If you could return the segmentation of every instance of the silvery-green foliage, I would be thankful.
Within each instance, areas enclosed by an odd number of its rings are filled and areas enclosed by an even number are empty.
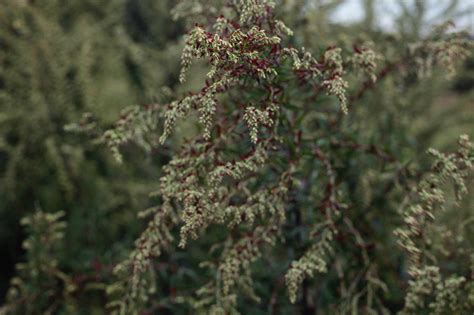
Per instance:
[[[428,150],[435,159],[431,171],[427,173],[416,188],[409,207],[403,213],[405,227],[398,228],[395,232],[399,238],[399,243],[407,252],[409,259],[408,271],[412,277],[409,283],[409,290],[405,299],[405,307],[401,314],[418,314],[426,309],[435,314],[443,314],[451,312],[462,314],[472,312],[474,308],[474,304],[471,297],[473,284],[471,276],[450,275],[444,278],[438,266],[434,265],[429,252],[430,239],[425,236],[429,227],[436,219],[437,212],[444,209],[446,198],[445,185],[450,184],[454,187],[455,197],[458,202],[467,192],[465,181],[474,167],[474,147],[466,134],[459,137],[459,150],[450,154],[445,154],[433,149]]]
[[[395,232],[399,238],[400,245],[409,253],[410,261],[409,272],[415,276],[418,274],[418,269],[426,263],[423,251],[425,239],[424,238],[424,232],[426,225],[433,221],[436,216],[436,211],[443,210],[446,197],[443,185],[450,183],[454,186],[456,199],[460,200],[462,196],[467,193],[465,181],[473,167],[473,145],[469,140],[468,135],[462,135],[459,139],[459,144],[460,148],[457,152],[449,154],[444,154],[434,149],[430,149],[428,152],[436,158],[431,173],[426,174],[419,184],[415,189],[414,194],[407,209],[403,212],[404,222],[407,226],[397,229]]]
[[[352,105],[392,71],[402,76],[437,65],[453,67],[457,60],[467,55],[470,44],[462,35],[439,33],[411,46],[399,61],[389,63],[380,73],[377,64],[385,60],[370,43],[348,49],[330,46],[317,53],[290,46],[292,31],[275,17],[276,2],[261,0],[217,2],[210,11],[212,1],[181,1],[174,12],[176,16],[200,16],[199,21],[187,34],[181,60],[180,82],[192,75],[195,60],[205,61],[208,71],[200,88],[162,106],[156,106],[164,122],[159,144],[172,147],[172,159],[163,169],[159,190],[154,195],[160,198],[159,204],[142,213],[151,219],[129,256],[114,269],[118,281],[110,286],[111,308],[119,314],[134,314],[151,307],[157,280],[155,260],[178,247],[188,253],[213,230],[220,229],[219,237],[201,266],[206,267],[209,280],[195,292],[182,294],[176,301],[189,303],[198,313],[227,314],[238,313],[240,300],[248,298],[258,304],[259,299],[253,266],[268,263],[269,257],[279,257],[286,268],[283,278],[291,303],[308,298],[307,282],[316,277],[325,282],[337,278],[339,306],[327,306],[328,310],[368,310],[373,313],[386,312],[383,297],[388,288],[378,273],[373,251],[377,240],[371,240],[364,229],[371,220],[358,218],[357,200],[348,169],[355,168],[351,159],[337,150],[346,150],[360,158],[376,158],[386,169],[383,178],[396,178],[387,187],[387,194],[402,186],[398,181],[412,179],[401,162],[384,150],[384,144],[363,144],[352,141],[351,129],[345,129]],[[419,298],[438,290],[433,308],[438,310],[458,296],[450,291],[461,287],[464,279],[456,276],[443,277],[435,265],[426,264],[424,251],[417,246],[423,242],[422,229],[434,217],[433,209],[443,203],[443,183],[452,178],[459,192],[465,192],[464,178],[473,164],[467,138],[462,137],[460,151],[449,156],[431,150],[438,160],[432,171],[421,180],[406,210],[400,214],[403,221],[396,234],[409,262],[410,288],[406,298],[406,309],[426,306]],[[139,140],[155,130],[132,119],[114,130],[112,149],[127,141]],[[195,115],[202,131],[184,140],[180,148],[173,147],[171,135],[180,121],[192,121]],[[301,127],[301,122],[309,116],[325,122],[316,131]],[[291,241],[295,248],[284,244]]]

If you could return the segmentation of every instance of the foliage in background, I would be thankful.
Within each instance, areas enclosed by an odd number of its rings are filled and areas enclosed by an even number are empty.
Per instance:
[[[52,211],[65,210],[69,222],[64,241],[67,245],[58,260],[81,284],[89,282],[96,263],[111,265],[113,257],[122,251],[136,235],[140,225],[134,222],[135,210],[148,206],[148,190],[158,175],[163,156],[152,159],[142,154],[128,154],[132,166],[126,169],[118,167],[109,154],[97,146],[91,144],[87,137],[75,135],[64,130],[66,124],[77,122],[85,111],[91,111],[99,118],[98,123],[109,125],[123,107],[131,103],[154,101],[152,91],[162,84],[177,81],[177,71],[164,67],[157,71],[157,64],[171,65],[180,63],[173,50],[180,45],[175,33],[180,27],[163,28],[169,21],[170,2],[161,1],[152,8],[160,17],[156,21],[142,17],[150,12],[152,3],[142,2],[140,7],[133,1],[2,1],[0,13],[0,243],[2,262],[0,289],[3,297],[15,263],[21,260],[21,239],[25,237],[19,225],[20,218],[31,213],[38,207]],[[141,38],[135,38],[136,27],[147,28],[148,33],[140,29]]]
[[[7,222],[13,222],[39,204],[42,209],[67,210],[67,236],[44,253],[55,266],[43,264],[26,249],[25,261],[30,272],[44,276],[43,287],[19,265],[18,278],[14,278],[3,312],[104,313],[224,314],[351,313],[467,313],[473,311],[472,294],[472,231],[468,197],[463,205],[447,194],[450,178],[461,191],[472,167],[473,152],[467,137],[460,138],[461,149],[452,155],[430,151],[436,158],[434,166],[424,153],[430,143],[453,152],[452,139],[472,126],[472,93],[453,97],[443,75],[473,47],[464,34],[446,32],[446,25],[425,36],[406,27],[401,36],[376,30],[370,11],[373,1],[366,1],[367,17],[353,32],[341,25],[332,25],[328,17],[341,1],[277,1],[181,1],[171,13],[190,29],[183,52],[180,81],[189,80],[183,87],[173,87],[178,80],[176,57],[180,44],[172,42],[182,27],[171,26],[167,1],[94,1],[57,1],[7,1],[8,14],[1,15],[0,39],[11,49],[2,51],[2,92],[7,108],[2,131],[2,162],[9,173],[2,174],[2,183],[27,178],[32,182],[12,185],[2,196],[2,215],[14,215]],[[78,125],[69,125],[69,130],[80,130],[106,144],[124,165],[120,167],[98,148],[86,143],[84,136],[65,132],[63,126],[79,119],[79,113],[89,111]],[[50,228],[40,232],[31,223],[30,238],[41,243],[41,236],[63,227],[56,216],[38,212],[26,220],[47,220]],[[152,191],[153,206],[139,214],[148,223],[133,247],[129,241],[141,226],[134,218],[135,209],[146,209],[145,193]],[[149,105],[128,107],[112,127],[106,125],[122,106],[138,102]],[[15,311],[18,299],[31,302],[32,310]],[[29,43],[38,43],[29,55],[24,53]],[[163,83],[172,87],[157,93]],[[25,69],[32,72],[16,79]],[[49,81],[39,79],[48,72]],[[90,237],[83,239],[85,227]]]
[[[25,226],[29,235],[22,245],[26,253],[27,262],[16,264],[17,276],[10,281],[12,285],[9,290],[7,296],[7,305],[4,309],[0,309],[0,313],[31,314],[35,313],[48,314],[53,314],[57,312],[58,307],[62,305],[62,300],[68,300],[72,298],[69,296],[75,289],[72,279],[58,269],[58,262],[57,257],[58,251],[64,236],[64,231],[66,224],[59,219],[64,216],[64,212],[51,213],[46,213],[38,211],[33,214],[22,219],[21,224]],[[57,286],[64,287],[62,292],[65,296],[57,296]]]

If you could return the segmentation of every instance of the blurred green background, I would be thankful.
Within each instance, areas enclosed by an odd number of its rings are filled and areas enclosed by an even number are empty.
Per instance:
[[[127,253],[144,225],[136,216],[137,212],[154,204],[148,194],[157,189],[160,167],[170,159],[167,152],[157,147],[145,152],[132,144],[124,148],[125,164],[116,163],[106,148],[96,144],[86,135],[66,131],[63,126],[80,121],[84,112],[91,112],[103,128],[110,127],[127,105],[158,103],[174,92],[195,88],[206,69],[197,66],[185,86],[178,86],[180,56],[187,25],[172,19],[171,10],[177,1],[169,0],[2,0],[0,4],[0,306],[3,301],[15,264],[23,260],[22,240],[27,236],[19,223],[22,217],[39,209],[49,212],[65,211],[68,225],[59,259],[62,269],[72,275],[75,281],[84,287],[89,278],[100,281],[110,276],[110,267]],[[401,52],[385,46],[381,39],[390,36],[407,41],[422,38],[433,24],[451,19],[458,22],[457,29],[465,28],[473,34],[472,9],[465,1],[282,0],[278,2],[279,13],[295,33],[294,44],[316,52],[332,44],[342,44],[361,39],[373,41],[376,48],[394,57]],[[394,123],[404,128],[410,156],[420,155],[429,147],[448,150],[461,132],[474,136],[474,59],[470,57],[452,82],[447,81],[442,71],[400,96],[390,79],[363,101],[365,106],[352,115],[364,122],[368,137],[390,137]],[[78,297],[88,301],[85,313],[99,312],[104,303],[104,295],[84,293]],[[454,216],[446,213],[446,218],[455,225],[468,214],[459,212]],[[471,196],[465,210],[474,204]]]

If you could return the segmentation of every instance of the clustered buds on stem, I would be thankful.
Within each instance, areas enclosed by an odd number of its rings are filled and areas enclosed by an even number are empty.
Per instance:
[[[173,231],[178,228],[180,232],[179,247],[185,248],[190,240],[197,240],[213,225],[225,225],[229,232],[217,262],[206,262],[216,277],[197,291],[203,301],[192,304],[197,308],[205,308],[216,314],[236,311],[238,292],[245,292],[256,301],[252,286],[251,266],[267,250],[277,243],[287,222],[290,200],[296,191],[307,195],[310,186],[317,185],[324,191],[314,212],[319,221],[312,224],[318,228],[322,219],[325,227],[316,233],[304,253],[289,265],[285,278],[291,302],[298,301],[298,289],[306,278],[331,269],[331,257],[335,255],[335,242],[344,243],[349,233],[355,240],[355,246],[361,247],[365,281],[368,306],[374,299],[374,288],[385,288],[384,283],[376,277],[362,235],[341,210],[347,207],[342,203],[335,169],[324,151],[331,148],[317,145],[319,139],[305,138],[297,122],[318,111],[319,102],[307,102],[317,99],[321,90],[337,98],[343,113],[348,114],[349,71],[361,72],[370,79],[362,84],[363,91],[377,81],[376,69],[381,57],[368,45],[355,46],[348,57],[341,47],[328,47],[321,56],[315,57],[308,51],[287,46],[287,37],[293,33],[282,21],[275,19],[274,2],[267,0],[228,1],[221,15],[212,12],[214,24],[194,26],[188,34],[182,56],[180,81],[184,83],[195,59],[205,60],[209,68],[206,81],[200,90],[163,106],[164,127],[159,142],[164,145],[178,121],[193,112],[197,113],[204,132],[187,141],[164,169],[159,191],[155,193],[162,198],[162,204],[145,212],[152,217],[148,226],[137,242],[129,258],[115,269],[121,280],[111,289],[119,299],[110,305],[125,313],[140,309],[146,304],[153,281],[153,260],[174,244]],[[406,227],[397,231],[400,242],[415,265],[419,263],[422,253],[417,245],[423,225],[432,219],[432,209],[443,200],[438,184],[451,177],[461,193],[464,189],[463,182],[470,152],[463,151],[447,156],[432,151],[438,158],[438,177],[427,177],[421,184],[413,205],[403,214]],[[105,137],[114,150],[126,141],[143,139],[150,122],[155,123],[155,106],[151,112],[133,112],[126,122],[107,132]],[[442,64],[466,53],[459,44],[455,53],[440,43],[421,46],[412,53],[423,55],[419,50],[428,49],[434,52]],[[146,131],[127,126],[143,120]],[[409,268],[413,276],[424,274],[422,269]],[[462,282],[453,280],[445,286],[455,286]],[[190,5],[188,9],[197,8],[204,14],[201,6]],[[310,182],[315,175],[322,184]],[[303,166],[309,166],[310,172],[304,175]],[[378,149],[367,152],[383,156]],[[417,285],[412,286],[413,294],[418,294]],[[342,122],[334,118],[336,128]],[[467,148],[467,140],[463,138],[463,148]],[[334,264],[341,265],[336,258]]]

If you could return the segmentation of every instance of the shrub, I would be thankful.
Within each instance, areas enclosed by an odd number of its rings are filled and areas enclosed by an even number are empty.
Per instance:
[[[450,177],[461,192],[472,163],[472,147],[466,136],[461,137],[461,150],[448,156],[431,150],[438,159],[432,172],[419,178],[400,158],[401,147],[391,147],[383,142],[360,141],[362,131],[346,118],[364,95],[388,75],[417,80],[427,76],[433,67],[441,66],[453,73],[455,61],[466,56],[471,43],[463,34],[446,33],[449,23],[440,27],[424,40],[408,45],[404,54],[395,61],[387,60],[368,43],[354,44],[353,50],[329,46],[318,56],[288,45],[292,31],[275,17],[273,1],[244,1],[219,8],[207,9],[202,13],[217,12],[215,22],[195,25],[188,34],[182,57],[181,83],[185,81],[194,59],[204,59],[210,67],[203,88],[165,106],[157,105],[147,111],[148,115],[163,116],[164,122],[160,143],[166,146],[176,123],[195,114],[202,131],[185,140],[164,170],[158,195],[163,202],[143,214],[150,217],[148,227],[138,240],[132,254],[115,269],[119,281],[112,286],[111,293],[119,298],[110,304],[122,313],[152,307],[153,287],[157,281],[155,259],[165,251],[174,252],[174,231],[179,230],[178,246],[186,250],[185,258],[194,260],[192,247],[212,243],[212,250],[200,265],[208,269],[208,279],[195,294],[186,294],[190,286],[176,300],[190,303],[198,312],[220,314],[256,311],[251,302],[288,311],[292,308],[280,299],[282,279],[287,284],[290,303],[298,302],[305,312],[315,309],[329,313],[355,311],[388,312],[386,300],[408,280],[409,286],[404,312],[408,313],[426,306],[442,313],[443,306],[470,311],[473,304],[452,303],[447,300],[464,294],[466,278],[442,278],[423,240],[435,215],[435,207],[444,202],[443,185]],[[407,276],[403,271],[391,270],[392,276],[399,277],[393,283],[378,271],[388,267],[380,258],[392,242],[391,232],[396,234],[406,254],[398,251],[398,259],[406,260]],[[145,123],[131,124],[126,131],[121,127],[107,131],[105,139],[124,139],[113,143],[115,151],[123,143],[143,137],[141,131],[136,138],[135,127],[145,128]],[[367,180],[386,187],[362,201],[357,188],[358,182]],[[438,276],[428,291],[424,284],[426,272]],[[423,304],[435,294],[436,304]],[[372,208],[383,205],[386,215]],[[309,285],[311,277],[318,277],[317,284]],[[266,292],[264,302],[258,297],[260,292]],[[265,278],[263,283],[256,282],[254,278]],[[378,63],[386,63],[378,73]],[[394,208],[397,203],[403,207],[398,211]],[[134,122],[134,115],[126,119]]]
[[[450,153],[428,150],[434,160],[428,168],[414,145],[409,125],[413,118],[394,96],[403,99],[438,74],[437,67],[453,75],[458,61],[466,57],[473,44],[464,34],[449,31],[450,23],[441,25],[425,38],[412,42],[381,35],[385,48],[368,40],[310,50],[297,47],[291,28],[278,18],[280,12],[272,0],[247,0],[243,1],[181,1],[172,13],[190,28],[185,40],[179,79],[183,83],[190,77],[201,82],[201,87],[163,104],[128,107],[117,123],[98,137],[98,141],[108,146],[118,161],[127,162],[120,152],[132,142],[149,152],[153,149],[172,159],[161,169],[158,191],[151,193],[157,204],[139,214],[148,223],[130,251],[99,284],[108,286],[109,310],[117,314],[179,313],[214,314],[320,313],[325,314],[368,313],[437,314],[474,312],[472,244],[463,241],[463,231],[454,230],[439,218],[447,208],[455,209],[461,197],[467,193],[467,184],[473,165],[473,147],[467,135],[459,137],[459,149]],[[85,115],[85,123],[74,128],[94,132],[95,124]],[[454,234],[459,241],[456,248],[444,246]],[[208,68],[205,75],[196,70],[198,59]],[[381,102],[376,112],[370,112],[368,103]],[[67,292],[58,286],[58,295],[64,300]]]

